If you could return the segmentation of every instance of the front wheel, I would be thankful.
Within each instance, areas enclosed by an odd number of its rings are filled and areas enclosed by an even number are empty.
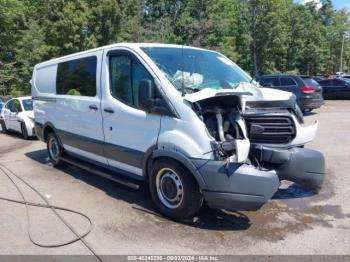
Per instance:
[[[47,149],[50,160],[54,167],[56,167],[60,166],[64,163],[61,159],[61,158],[63,151],[62,147],[61,147],[57,137],[54,133],[49,133],[47,139]]]
[[[156,161],[153,166],[149,179],[149,184],[151,196],[153,201],[160,212],[169,217],[176,219],[181,219],[193,216],[201,207],[203,203],[203,197],[200,191],[197,183],[192,175],[188,170],[175,160],[167,159],[163,158]]]
[[[29,138],[27,130],[25,123],[21,123],[21,132],[24,139],[27,140]]]

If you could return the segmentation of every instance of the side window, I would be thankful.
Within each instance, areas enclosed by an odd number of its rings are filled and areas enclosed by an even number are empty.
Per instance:
[[[143,65],[139,61],[132,57],[126,54],[110,56],[109,68],[110,70],[110,91],[113,97],[132,107],[138,108],[138,104],[139,84],[141,80],[151,80],[154,85],[154,79]]]
[[[292,78],[288,77],[282,77],[280,78],[281,86],[296,86],[296,83]]]
[[[56,91],[57,94],[77,96],[88,96],[92,97],[96,95],[96,76],[97,60],[96,56],[87,57],[73,60],[65,62],[59,63],[57,68]]]
[[[278,78],[272,77],[265,77],[267,78],[262,78],[261,80],[261,84],[266,87],[275,87],[280,85]]]
[[[15,99],[14,101],[13,99],[13,103],[10,110],[13,112],[22,112],[22,110],[21,105],[19,100]]]
[[[5,107],[6,109],[11,110],[14,100],[12,100],[8,102]]]

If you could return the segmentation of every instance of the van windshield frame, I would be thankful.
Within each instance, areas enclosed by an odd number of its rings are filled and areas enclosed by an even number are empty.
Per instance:
[[[252,77],[229,59],[218,52],[201,49],[185,47],[141,47],[141,49],[155,64],[159,69],[180,93],[193,93],[208,88],[217,90],[224,89],[235,89],[240,83],[245,82],[255,84]]]

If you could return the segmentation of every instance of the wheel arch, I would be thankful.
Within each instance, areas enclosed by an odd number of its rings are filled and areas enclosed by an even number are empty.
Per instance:
[[[43,129],[43,138],[44,142],[47,142],[47,138],[49,133],[52,132],[55,134],[61,147],[63,147],[63,145],[58,134],[57,130],[51,122],[48,122],[44,124]]]
[[[153,162],[160,158],[167,158],[172,159],[178,162],[184,166],[193,176],[197,182],[200,189],[205,189],[207,188],[206,184],[204,180],[193,163],[192,163],[190,159],[181,153],[168,150],[164,150],[156,149],[154,150],[153,150],[152,154],[148,159],[147,163],[144,167],[146,171],[146,177],[149,174],[151,166]]]

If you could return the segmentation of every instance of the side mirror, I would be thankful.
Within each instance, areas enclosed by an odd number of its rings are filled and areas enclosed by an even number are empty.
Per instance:
[[[12,110],[11,111],[17,114],[19,113],[18,109],[16,108],[15,108]]]
[[[155,101],[155,97],[154,88],[152,84],[151,80],[143,79],[139,81],[139,93],[138,91],[139,108],[142,110],[146,110],[144,111],[149,112],[153,109]]]
[[[139,82],[138,102],[139,104],[139,109],[149,112],[162,115],[167,115],[172,117],[175,115],[174,114],[169,108],[165,102],[164,99],[160,98],[156,98],[156,90],[154,86],[153,85],[151,80],[143,79]]]

